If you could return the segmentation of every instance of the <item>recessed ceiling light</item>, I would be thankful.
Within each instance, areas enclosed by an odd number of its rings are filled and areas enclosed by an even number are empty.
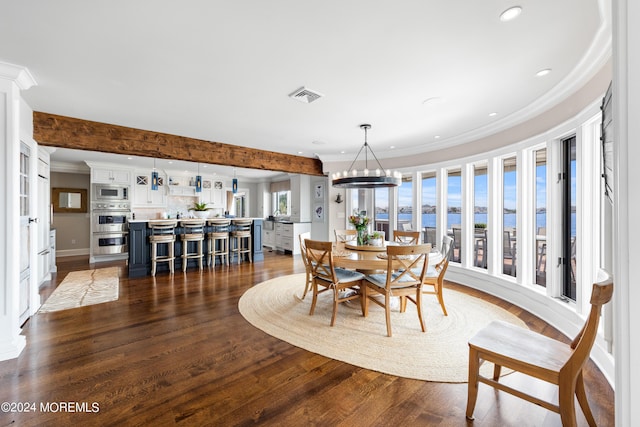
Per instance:
[[[440,137],[440,135],[436,135],[435,134],[434,139],[439,139]]]
[[[304,153],[301,151],[296,152],[300,155]]]
[[[132,157],[127,157],[128,160],[132,160]]]
[[[313,142],[312,140],[312,144],[319,145],[323,145],[326,143],[323,141],[314,140]]]
[[[540,77],[548,75],[551,71],[551,69],[549,68],[545,69],[543,69],[537,72],[536,75],[536,76]]]
[[[515,6],[506,10],[500,14],[500,19],[502,22],[506,22],[510,21],[514,19],[520,15],[523,9],[519,6]]]
[[[395,146],[391,145],[393,146],[388,147],[391,149],[395,149]]]
[[[495,112],[491,112],[490,114],[489,112],[489,117],[493,117],[497,115],[499,113]]]
[[[342,154],[345,154],[347,152],[343,150],[339,152]]]
[[[172,161],[168,161],[168,164],[172,164],[173,162]]]

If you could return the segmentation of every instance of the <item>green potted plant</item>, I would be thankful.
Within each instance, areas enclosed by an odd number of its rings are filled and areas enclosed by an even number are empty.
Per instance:
[[[207,207],[208,203],[206,202],[194,202],[193,206],[189,208],[190,211],[194,211],[194,215],[199,218],[204,219],[208,218],[210,208]]]
[[[373,233],[369,234],[368,239],[368,245],[373,246],[383,246],[383,243],[384,233],[379,231],[374,231]]]

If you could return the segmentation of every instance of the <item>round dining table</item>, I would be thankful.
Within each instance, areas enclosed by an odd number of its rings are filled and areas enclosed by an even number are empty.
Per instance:
[[[390,245],[396,245],[400,243],[384,241],[384,246],[358,246],[353,243],[346,242],[344,249],[339,246],[334,250],[333,257],[335,266],[355,270],[386,270],[388,263],[386,256],[386,247]],[[434,265],[442,260],[442,254],[436,249],[432,247],[432,251],[429,255],[429,265]]]

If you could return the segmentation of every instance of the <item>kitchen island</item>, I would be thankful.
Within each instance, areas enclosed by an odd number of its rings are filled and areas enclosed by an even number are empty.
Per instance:
[[[129,234],[128,242],[129,248],[128,269],[129,277],[141,277],[151,275],[151,247],[149,241],[150,230],[147,224],[155,220],[129,220]],[[263,218],[246,218],[254,220],[251,227],[252,239],[252,258],[253,262],[263,261],[264,257],[262,245],[262,238]],[[179,235],[183,233],[183,228],[179,226],[179,219],[178,226],[175,230],[176,240],[174,244],[175,256],[175,271],[181,271],[182,267],[182,244]],[[205,266],[208,253],[208,247],[206,233],[213,230],[211,226],[205,226],[205,242],[203,246],[204,258]],[[157,267],[158,273],[169,271],[169,266],[165,263],[160,263]],[[188,262],[188,268],[198,268],[197,260],[191,258]],[[166,247],[161,244],[158,250],[159,255],[166,255]],[[229,231],[233,230],[233,226],[231,226]],[[229,260],[234,263],[234,258]]]

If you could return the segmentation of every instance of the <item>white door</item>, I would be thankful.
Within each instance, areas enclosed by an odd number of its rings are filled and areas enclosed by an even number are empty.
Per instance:
[[[33,225],[38,219],[32,216],[35,215],[35,205],[32,197],[34,188],[36,184],[34,177],[34,165],[33,156],[36,155],[35,144],[28,144],[21,141],[20,162],[20,175],[19,179],[20,185],[20,246],[19,250],[20,258],[19,311],[19,323],[22,324],[29,318],[30,314],[33,284],[37,278],[37,268],[34,267],[34,256],[37,243]]]

